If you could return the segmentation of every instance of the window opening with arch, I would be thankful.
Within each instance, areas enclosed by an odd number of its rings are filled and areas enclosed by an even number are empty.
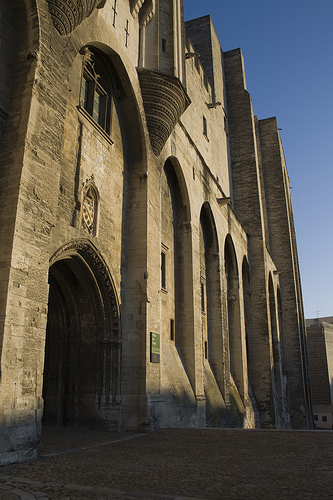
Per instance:
[[[112,88],[110,70],[103,54],[96,49],[89,47],[84,50],[83,68],[81,85],[80,102],[80,107],[86,111],[91,117],[106,133],[110,134],[111,123]]]

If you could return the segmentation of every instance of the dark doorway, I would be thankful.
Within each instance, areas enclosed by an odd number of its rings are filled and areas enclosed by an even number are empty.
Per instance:
[[[105,281],[106,271],[102,271],[101,261],[94,272],[93,264],[77,253],[65,256],[52,265],[49,272],[49,305],[46,338],[43,390],[44,405],[43,424],[63,426],[70,425],[81,425],[95,428],[107,426],[113,428],[118,426],[117,416],[120,399],[120,349],[118,307],[115,300],[110,293],[110,281]]]

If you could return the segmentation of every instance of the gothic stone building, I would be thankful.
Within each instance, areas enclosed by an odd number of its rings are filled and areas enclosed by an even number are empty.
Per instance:
[[[0,126],[1,136],[0,171],[0,282],[1,306],[0,453],[2,464],[36,456],[44,425],[74,425],[104,429],[152,429],[169,426],[231,426],[303,429],[312,425],[301,291],[288,177],[276,119],[256,120],[246,86],[241,50],[223,52],[209,16],[184,23],[183,0],[0,0]]]

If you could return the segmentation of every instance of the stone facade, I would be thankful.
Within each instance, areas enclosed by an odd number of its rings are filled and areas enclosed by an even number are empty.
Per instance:
[[[184,23],[183,0],[1,0],[0,103],[1,330],[0,445],[1,464],[36,457],[43,424],[70,425],[107,429],[154,429],[162,427],[230,426],[272,428],[307,428],[312,426],[305,334],[297,253],[287,171],[275,117],[258,121],[253,115],[251,99],[246,87],[241,50],[223,53],[209,16]]]
[[[324,318],[307,319],[306,324],[308,343],[308,356],[310,372],[310,382],[314,415],[315,428],[328,429],[333,429],[333,317],[326,317]]]

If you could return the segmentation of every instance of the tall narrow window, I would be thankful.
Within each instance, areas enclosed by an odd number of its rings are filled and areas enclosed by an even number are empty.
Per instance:
[[[205,312],[205,286],[203,280],[201,283],[201,311],[204,312]]]
[[[174,319],[170,319],[170,340],[173,341],[175,340],[175,332],[174,323]]]
[[[203,116],[203,133],[207,138],[207,118],[206,120],[205,116]]]
[[[166,289],[166,254],[163,252],[161,252],[161,287],[164,289]]]
[[[99,55],[95,49],[90,49],[85,52],[80,99],[80,105],[92,118],[100,126],[108,133],[110,132],[111,106],[111,88],[110,79],[108,75],[108,70],[102,55]]]
[[[206,340],[204,343],[204,353],[205,359],[208,359],[208,343]]]

